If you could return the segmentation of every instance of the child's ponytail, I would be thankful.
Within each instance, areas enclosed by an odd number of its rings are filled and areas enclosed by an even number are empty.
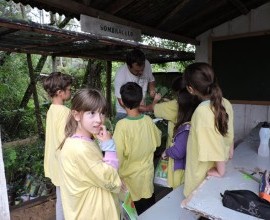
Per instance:
[[[223,136],[225,136],[227,134],[228,130],[228,115],[222,103],[222,92],[220,88],[217,83],[212,83],[214,84],[211,84],[209,89],[211,105],[213,109],[212,108],[215,118],[215,126],[221,134]]]
[[[211,106],[215,119],[215,126],[222,136],[226,135],[228,131],[228,116],[222,102],[222,92],[217,82],[213,69],[209,64],[201,62],[197,62],[189,65],[185,70],[183,78],[187,86],[190,86],[198,92],[200,96],[205,97],[210,97]]]

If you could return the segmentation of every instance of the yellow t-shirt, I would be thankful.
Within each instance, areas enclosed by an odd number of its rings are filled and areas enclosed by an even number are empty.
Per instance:
[[[116,169],[102,161],[102,152],[95,142],[92,142],[76,138],[67,138],[63,147],[59,154],[59,158],[61,177],[61,183],[60,187],[65,220],[83,219],[92,220],[119,220],[119,214],[118,205],[115,198],[119,192],[121,187],[121,181]]]
[[[146,115],[140,115],[139,117],[133,118],[128,117],[119,121],[116,126],[113,136],[116,144],[117,153],[120,165],[119,170],[119,175],[123,180],[127,187],[131,195],[132,201],[137,201],[143,198],[150,198],[152,195],[154,190],[153,185],[154,171],[153,158],[156,147],[159,147],[161,143],[161,133],[150,117]]]
[[[230,146],[233,144],[233,110],[231,105],[229,101],[223,98],[223,103],[226,110],[229,116],[228,133],[226,137],[223,137],[214,126],[214,115],[210,107],[210,101],[205,101],[200,104],[197,108],[193,114],[191,121],[191,127],[190,131],[187,145],[187,149],[186,168],[185,173],[184,194],[186,197],[190,195],[192,191],[196,189],[203,181],[207,175],[207,171],[214,166],[216,161],[225,161],[228,159]]]
[[[167,140],[166,147],[168,147],[172,145],[173,135],[173,131],[175,124],[177,121],[178,107],[177,100],[173,99],[175,100],[173,100],[166,102],[159,103],[154,106],[154,113],[155,117],[160,118],[167,120],[168,120],[168,136]]]
[[[166,145],[167,148],[173,145],[172,140],[173,142],[173,132],[175,125],[177,121],[178,109],[178,104],[176,99],[166,102],[159,103],[154,106],[154,115],[159,118],[164,118],[162,119],[168,120],[168,136],[167,140]],[[168,176],[167,180],[168,186],[175,188],[176,188],[184,182],[184,170],[174,170],[174,159],[173,159],[169,157],[168,166]]]
[[[66,124],[70,111],[70,109],[63,105],[61,105],[51,104],[49,109],[47,113],[46,122],[45,148],[44,157],[44,168],[45,176],[51,179],[52,183],[56,186],[60,186],[59,177],[59,167],[57,159],[57,155],[59,151],[57,150],[59,146],[63,140],[65,136],[65,132],[64,132]]]

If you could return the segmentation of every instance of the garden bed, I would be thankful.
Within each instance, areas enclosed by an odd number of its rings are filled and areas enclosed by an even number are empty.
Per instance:
[[[34,220],[32,219],[39,220],[55,220],[55,207],[56,197],[55,192],[49,195],[45,196],[41,196],[35,199],[24,202],[18,205],[12,206],[10,208],[10,214],[11,220]]]

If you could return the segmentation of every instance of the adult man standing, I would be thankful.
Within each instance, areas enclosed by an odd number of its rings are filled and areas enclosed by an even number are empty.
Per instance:
[[[128,82],[135,82],[141,86],[143,90],[143,100],[140,106],[139,110],[142,112],[150,111],[146,105],[145,107],[144,99],[148,90],[151,97],[155,97],[155,79],[152,73],[151,65],[148,60],[147,61],[144,54],[140,49],[135,49],[128,53],[126,59],[126,63],[120,67],[116,73],[115,80],[115,95],[117,99],[116,104],[116,119],[119,120],[123,118],[127,115],[122,103],[120,92],[121,86]]]

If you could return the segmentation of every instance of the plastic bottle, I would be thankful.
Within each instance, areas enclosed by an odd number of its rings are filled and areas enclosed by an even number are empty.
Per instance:
[[[270,131],[269,124],[266,122],[264,122],[261,127],[260,131],[259,132],[260,140],[260,144],[258,150],[258,155],[264,157],[269,157],[269,145]]]

